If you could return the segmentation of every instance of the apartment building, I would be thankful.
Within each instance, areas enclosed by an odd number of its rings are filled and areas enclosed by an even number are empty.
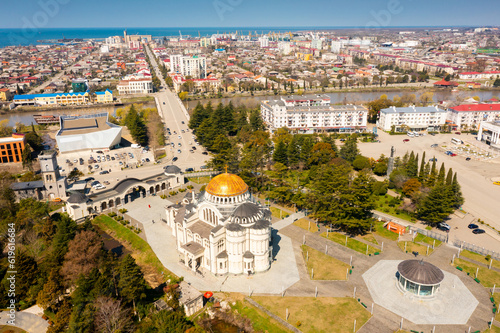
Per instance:
[[[500,150],[500,121],[491,121],[493,122],[483,121],[485,122],[480,122],[479,129],[477,136],[477,140],[484,142],[492,147]]]
[[[427,130],[438,130],[446,124],[447,115],[447,111],[439,108],[437,106],[423,107],[417,107],[413,106],[407,107],[393,107],[380,110],[379,120],[377,122],[377,127],[385,131],[391,131],[394,125],[394,131],[399,132],[410,130],[418,131]]]
[[[22,152],[25,146],[25,138],[24,134],[13,133],[11,137],[6,137],[0,138],[0,164],[16,162],[22,162]]]
[[[145,78],[126,78],[120,81],[118,85],[117,84],[117,89],[120,95],[135,94],[144,94],[153,93],[153,88],[152,79],[144,77]]]
[[[274,131],[279,128],[286,127],[293,130],[306,131],[314,131],[353,132],[366,130],[368,110],[365,107],[353,105],[331,105],[330,97],[326,95],[317,95],[312,97],[294,96],[283,97],[279,100],[267,100],[261,102],[261,115],[264,121],[269,127],[270,131]]]
[[[170,55],[170,72],[175,73],[181,74],[186,77],[189,76],[193,78],[200,79],[206,78],[207,74],[207,64],[205,56],[187,55],[189,56],[179,55]]]
[[[500,104],[465,104],[460,106],[451,107],[447,110],[448,114],[447,119],[451,121],[459,129],[478,129],[480,123],[484,121],[489,122],[500,120]]]
[[[269,47],[269,38],[266,36],[262,36],[264,37],[259,37],[259,40],[258,38],[260,45],[260,47],[263,48]]]
[[[15,95],[12,101],[17,105],[77,105],[86,104],[90,102],[90,96],[89,92],[76,92],[72,93],[63,93],[41,94],[37,94]]]

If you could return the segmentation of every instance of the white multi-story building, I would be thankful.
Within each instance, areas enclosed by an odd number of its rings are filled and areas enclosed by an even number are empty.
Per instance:
[[[193,78],[206,78],[206,69],[207,65],[205,56],[189,55],[170,55],[170,72],[182,74],[184,77],[189,76]]]
[[[399,132],[410,130],[420,131],[423,130],[438,130],[446,124],[447,115],[447,111],[441,109],[436,106],[424,107],[417,107],[413,106],[407,107],[393,107],[382,109],[380,112],[379,120],[377,122],[377,127],[385,131],[390,131],[394,125],[394,131]]]
[[[477,140],[485,142],[487,144],[492,146],[497,149],[500,149],[500,122],[497,121],[491,122],[482,121],[484,122],[480,122]]]
[[[456,129],[478,129],[480,123],[484,121],[489,122],[497,120],[500,120],[500,104],[466,104],[457,106],[448,109],[448,114],[447,119],[451,121],[452,125],[456,125]]]
[[[149,77],[137,78],[125,78],[121,80],[117,86],[117,89],[120,95],[135,94],[144,94],[153,93],[153,88],[152,79]]]
[[[271,132],[279,128],[286,127],[293,130],[312,131],[324,131],[352,132],[366,129],[368,112],[365,107],[353,105],[331,105],[330,97],[326,95],[318,95],[313,97],[291,96],[283,97],[279,100],[267,100],[261,102],[261,115],[264,121],[269,127]]]
[[[315,39],[311,41],[311,48],[313,49],[322,50],[323,44],[323,40],[321,39]]]
[[[269,38],[266,36],[264,36],[259,38],[260,46],[262,48],[269,47]]]
[[[283,41],[278,43],[278,48],[281,54],[284,55],[289,55],[291,52],[291,43],[289,42],[285,42]]]

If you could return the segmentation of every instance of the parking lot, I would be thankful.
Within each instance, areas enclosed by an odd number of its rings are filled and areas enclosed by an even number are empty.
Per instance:
[[[58,159],[58,163],[61,169],[62,175],[68,175],[75,167],[85,174],[83,175],[96,174],[103,172],[112,173],[123,169],[134,168],[139,165],[146,165],[154,163],[153,155],[152,151],[147,151],[142,148],[135,148],[127,147],[118,149],[106,150],[107,149],[100,150],[72,152],[59,154]]]

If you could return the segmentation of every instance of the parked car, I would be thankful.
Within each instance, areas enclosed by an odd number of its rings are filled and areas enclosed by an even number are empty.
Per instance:
[[[104,181],[103,184],[106,185],[110,185],[110,182],[108,181]]]
[[[438,144],[433,144],[432,143],[431,148],[435,148],[438,147]]]
[[[430,162],[437,162],[437,158],[433,157],[434,158],[429,159]]]
[[[206,152],[202,152],[203,155],[208,155],[208,152],[204,151]]]
[[[198,149],[194,146],[192,146],[192,149],[194,150]]]
[[[451,228],[448,224],[444,222],[439,222],[437,228],[440,230],[445,231],[449,231]]]
[[[185,124],[185,122],[183,121],[180,122],[183,124]]]
[[[479,228],[478,225],[472,223],[468,225],[468,228],[471,229],[478,229]]]
[[[148,158],[145,159],[146,162],[150,162],[150,159]]]
[[[204,165],[199,168],[201,169],[207,169],[209,168],[205,165]]]
[[[455,132],[456,135],[461,135],[461,132]]]
[[[185,172],[192,172],[195,170],[192,168],[187,168],[186,167]]]
[[[479,229],[474,229],[472,232],[475,234],[481,234],[485,233],[485,230],[481,229],[477,228]]]
[[[178,160],[178,157],[174,157],[172,161],[174,162]]]
[[[495,185],[500,185],[500,181],[496,181],[492,183]]]
[[[97,164],[93,167],[96,169],[100,168],[99,167],[99,165]]]
[[[86,182],[95,180],[95,178],[93,177],[87,177],[89,178],[85,178],[84,181],[86,181]]]
[[[469,157],[468,157],[464,160],[469,161],[472,159]]]
[[[106,170],[101,171],[99,174],[103,175],[101,174],[106,174],[110,173]]]
[[[405,143],[410,141],[410,139],[404,139],[403,142]]]
[[[178,148],[177,153],[179,153],[180,155],[181,151],[180,148],[179,150]]]

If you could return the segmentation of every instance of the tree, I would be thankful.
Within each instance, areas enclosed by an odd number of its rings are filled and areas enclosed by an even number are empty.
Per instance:
[[[294,168],[298,167],[300,159],[300,149],[298,140],[298,136],[294,135],[288,145],[287,153],[288,165],[289,167]]]
[[[500,78],[497,77],[493,83],[493,86],[496,87],[500,87]]]
[[[85,175],[78,169],[73,169],[68,175],[68,179],[71,180],[76,180]]]
[[[417,211],[419,218],[430,223],[435,225],[438,223],[443,221],[447,216],[453,212],[453,209],[450,203],[449,196],[449,190],[446,186],[442,184],[437,184],[429,193],[420,203]]]
[[[186,100],[188,96],[189,93],[186,91],[182,91],[184,92],[180,92],[178,95],[181,100],[182,101]]]
[[[425,107],[428,104],[433,102],[433,96],[434,96],[433,92],[424,92],[420,97],[420,101]]]
[[[129,130],[132,137],[134,141],[142,145],[147,145],[148,140],[147,135],[147,131],[146,127],[137,110],[134,105],[132,105],[126,115],[124,122]]]
[[[340,152],[340,156],[347,161],[351,163],[352,163],[359,154],[359,151],[357,147],[357,138],[354,136],[352,136],[347,139],[342,147],[341,146]]]
[[[109,333],[114,333],[118,332],[122,333],[134,331],[134,327],[129,310],[122,307],[121,302],[110,297],[100,296],[93,303],[96,309],[94,323],[98,332]]]
[[[36,302],[43,308],[46,309],[56,302],[59,298],[63,291],[63,287],[61,283],[62,278],[59,274],[58,269],[52,269],[49,274],[47,281],[43,286],[43,289],[38,293]]]
[[[68,251],[64,257],[65,260],[61,269],[61,274],[68,280],[73,283],[82,275],[85,276],[89,274],[91,270],[98,267],[98,259],[99,259],[102,246],[101,240],[99,235],[92,231],[82,231],[76,235],[74,239],[69,242],[68,247]]]
[[[425,166],[426,164],[425,159],[426,155],[424,150],[422,157],[419,174],[418,175],[418,179],[421,183],[425,182],[426,178],[427,178],[427,174],[425,172]]]
[[[458,182],[457,177],[457,173],[455,173],[453,177],[452,183],[451,185],[452,199],[452,203],[454,208],[458,208],[464,203],[464,199],[461,192],[461,188]]]
[[[252,110],[250,114],[250,125],[251,127],[254,131],[263,130],[265,129],[264,123],[261,116],[259,108],[254,110]]]
[[[282,140],[276,144],[273,154],[273,158],[274,162],[283,164],[284,166],[288,165],[287,147],[284,141]]]
[[[31,171],[33,170],[33,166],[32,151],[31,147],[28,142],[22,152],[22,162],[23,168],[29,168],[27,169]]]
[[[408,197],[412,197],[413,195],[419,191],[422,185],[416,178],[412,178],[405,182],[405,183],[402,190],[403,194]]]
[[[145,298],[146,284],[142,273],[139,267],[136,263],[133,257],[128,254],[120,261],[119,267],[119,277],[118,286],[120,290],[120,294],[127,302],[131,302],[135,303],[135,300],[139,300]]]
[[[355,170],[359,171],[365,169],[371,169],[371,165],[369,159],[366,157],[361,155],[357,155],[352,164]]]
[[[444,163],[442,163],[442,164],[439,171],[437,178],[437,184],[443,184],[445,180],[445,170]]]
[[[17,272],[16,279],[16,287],[15,291],[16,293],[16,297],[20,300],[27,301],[27,303],[32,302],[30,298],[35,299],[37,295],[29,295],[29,292],[32,287],[36,287],[37,277],[38,279],[39,269],[37,263],[33,258],[28,255],[23,251],[17,251],[16,258],[16,268]]]
[[[377,162],[374,167],[373,170],[374,173],[379,176],[385,176],[387,173],[388,166],[386,162],[384,161],[380,161],[382,162]]]
[[[311,150],[311,155],[308,161],[309,165],[320,165],[328,163],[336,156],[335,152],[332,148],[331,144],[326,142],[319,142],[315,144],[314,145]]]

